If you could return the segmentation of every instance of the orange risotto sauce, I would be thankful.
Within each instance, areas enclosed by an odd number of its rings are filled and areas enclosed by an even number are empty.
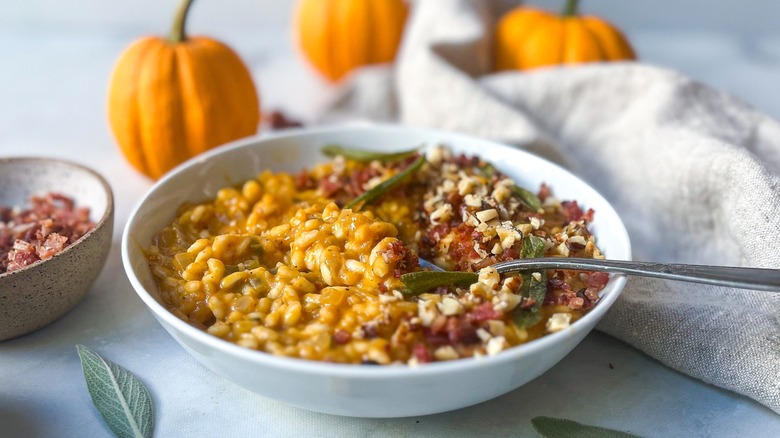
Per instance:
[[[446,147],[429,148],[424,160],[417,151],[399,157],[356,160],[341,155],[296,175],[266,171],[240,186],[221,189],[214,200],[181,207],[176,220],[159,232],[145,252],[168,308],[183,320],[231,343],[277,355],[332,362],[364,364],[415,364],[489,355],[566,328],[595,305],[608,278],[606,274],[551,270],[502,277],[490,266],[496,262],[529,256],[602,258],[588,227],[594,213],[583,209],[574,201],[558,200],[545,184],[534,194],[516,186],[513,181],[480,159],[451,153]],[[401,275],[421,270],[418,256],[449,270],[478,272],[478,281],[467,287],[441,286],[420,294],[409,294]],[[419,168],[374,200],[349,205],[354,200],[422,161]]]

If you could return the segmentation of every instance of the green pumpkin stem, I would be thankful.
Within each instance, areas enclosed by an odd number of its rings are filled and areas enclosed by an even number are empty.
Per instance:
[[[567,17],[576,16],[578,12],[578,6],[579,0],[567,0],[567,2],[562,14],[563,17]]]
[[[185,26],[187,17],[190,7],[194,0],[183,0],[178,9],[173,25],[172,29],[169,35],[168,40],[173,43],[179,43],[185,41],[187,37],[185,30]]]

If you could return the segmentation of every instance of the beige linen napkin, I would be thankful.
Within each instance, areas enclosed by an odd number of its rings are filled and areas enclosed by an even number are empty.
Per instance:
[[[417,2],[395,70],[384,67],[363,69],[350,78],[325,118],[329,120],[363,118],[460,131],[527,147],[563,164],[590,183],[613,203],[629,230],[636,259],[658,261],[780,268],[780,125],[737,100],[672,71],[637,63],[595,64],[580,67],[543,69],[528,73],[490,74],[491,27],[502,7],[500,0],[429,0]],[[597,328],[636,347],[669,366],[701,380],[746,395],[780,413],[780,295],[631,277],[625,292]]]

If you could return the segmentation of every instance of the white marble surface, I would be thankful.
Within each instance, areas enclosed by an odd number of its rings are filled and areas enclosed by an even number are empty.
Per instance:
[[[666,368],[631,347],[599,333],[593,333],[563,361],[536,381],[495,400],[454,412],[424,417],[386,420],[344,418],[301,411],[244,391],[200,366],[163,331],[130,288],[119,258],[119,237],[133,205],[152,183],[132,170],[118,152],[108,128],[105,107],[107,81],[116,57],[132,40],[146,33],[165,32],[174,1],[31,0],[23,2],[4,2],[0,16],[0,156],[40,155],[66,158],[91,166],[107,177],[116,195],[115,243],[104,270],[84,301],[59,321],[31,335],[0,343],[0,436],[106,436],[110,435],[91,403],[82,376],[74,345],[83,344],[136,373],[150,388],[156,404],[158,436],[365,436],[532,436],[529,419],[537,415],[559,416],[649,436],[780,436],[780,416],[743,397],[698,382]],[[677,15],[655,11],[655,22],[637,19],[626,7],[612,11],[614,20],[627,22],[626,30],[644,61],[673,68],[738,96],[775,118],[780,118],[780,33],[766,24],[765,16],[780,10],[774,2],[751,1],[754,26],[732,27],[711,10],[699,18],[691,10]],[[287,26],[291,1],[236,1],[198,3],[192,15],[191,30],[216,36],[233,45],[252,68],[267,108],[281,108],[296,116],[308,118],[334,93],[308,71],[294,53]],[[650,2],[660,8],[673,8],[676,1]]]

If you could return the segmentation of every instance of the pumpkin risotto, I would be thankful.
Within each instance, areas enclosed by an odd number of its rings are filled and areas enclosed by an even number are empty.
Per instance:
[[[534,195],[479,158],[453,154],[442,146],[431,148],[425,157],[418,152],[384,154],[326,148],[333,159],[295,175],[265,171],[240,186],[221,189],[213,201],[182,206],[175,221],[159,232],[145,253],[160,287],[162,298],[175,315],[213,335],[239,345],[277,355],[332,362],[374,364],[416,364],[493,354],[565,328],[595,305],[608,279],[608,274],[555,270],[500,276],[491,264],[521,257],[576,257],[603,258],[588,227],[594,213],[571,200],[558,200],[544,183]],[[448,270],[478,272],[477,282],[459,287],[445,282],[422,293],[411,293],[403,275],[421,270],[418,255]]]

